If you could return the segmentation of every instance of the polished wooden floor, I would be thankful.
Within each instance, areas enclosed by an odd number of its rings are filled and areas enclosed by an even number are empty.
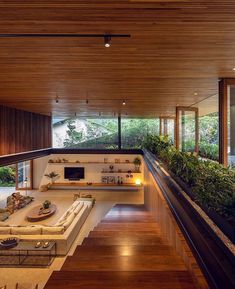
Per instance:
[[[73,256],[69,256],[60,271],[53,273],[45,287],[47,289],[77,288],[82,289],[109,289],[113,288],[118,289],[154,289],[158,288],[165,289],[190,289],[197,288],[193,285],[193,281],[182,260],[173,250],[162,235],[158,225],[142,205],[116,205],[83,241],[82,245],[78,246]]]

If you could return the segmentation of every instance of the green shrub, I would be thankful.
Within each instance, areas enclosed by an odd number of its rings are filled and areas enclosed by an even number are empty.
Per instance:
[[[10,184],[14,184],[15,182],[15,169],[11,167],[5,166],[7,167],[0,167],[0,185],[6,186]]]
[[[215,162],[207,160],[203,160],[191,153],[183,152],[177,150],[164,138],[157,136],[147,136],[144,143],[144,147],[153,153],[161,160],[162,160],[171,172],[185,182],[192,192],[197,203],[202,206],[205,206],[216,211],[221,215],[226,217],[228,219],[235,218],[235,175],[234,171]]]

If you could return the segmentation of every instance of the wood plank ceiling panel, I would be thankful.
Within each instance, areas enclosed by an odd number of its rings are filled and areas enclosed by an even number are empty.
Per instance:
[[[155,117],[175,114],[175,106],[189,106],[217,93],[218,77],[234,77],[235,52],[235,1],[202,0],[186,1],[123,1],[64,1],[60,0],[26,1],[0,1],[0,33],[75,33],[102,34],[106,33],[119,34],[131,34],[131,38],[114,38],[109,49],[104,47],[102,38],[0,38],[0,103],[13,107],[44,114],[65,115],[78,115],[87,116],[123,114],[129,116]],[[59,98],[59,104],[55,100],[57,94]],[[126,106],[121,104],[125,98]]]

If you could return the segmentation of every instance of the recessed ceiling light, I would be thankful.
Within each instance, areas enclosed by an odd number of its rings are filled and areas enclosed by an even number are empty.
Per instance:
[[[111,45],[111,37],[107,35],[105,35],[104,38],[104,44],[106,48],[109,48]]]
[[[198,94],[198,92],[194,92],[194,95],[197,96]]]
[[[235,67],[231,69],[233,70],[234,71],[235,71]]]
[[[125,106],[126,105],[126,101],[124,100],[123,99],[122,105]]]

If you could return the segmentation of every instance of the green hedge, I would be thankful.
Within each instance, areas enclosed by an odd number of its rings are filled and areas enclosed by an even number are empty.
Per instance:
[[[167,137],[150,135],[145,138],[144,147],[156,155],[167,167],[173,174],[181,179],[190,189],[193,194],[195,199],[198,204],[214,210],[228,219],[235,219],[235,172],[215,162],[203,160],[191,153],[180,152],[168,141]]]
[[[11,167],[5,166],[7,167],[0,167],[0,186],[5,186],[3,187],[11,186],[15,184],[15,169]]]

